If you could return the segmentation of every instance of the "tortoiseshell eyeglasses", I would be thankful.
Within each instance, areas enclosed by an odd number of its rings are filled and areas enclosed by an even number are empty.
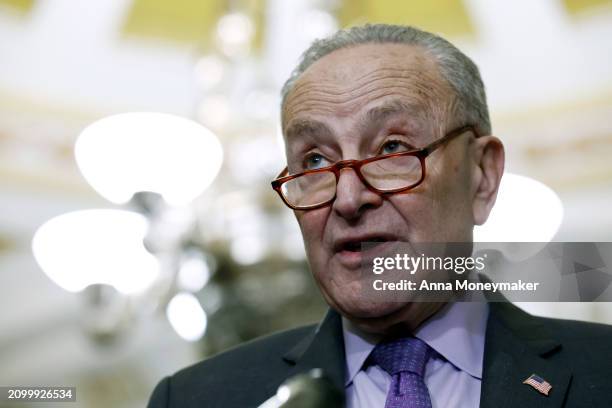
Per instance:
[[[416,187],[422,183],[426,175],[425,159],[440,146],[465,133],[471,131],[476,137],[480,137],[473,125],[467,125],[452,130],[443,137],[420,149],[377,156],[361,160],[347,160],[339,161],[330,166],[301,172],[290,176],[286,167],[271,184],[286,205],[295,210],[310,210],[322,207],[330,203],[335,199],[337,186],[341,169],[352,168],[367,188],[381,195],[404,193]]]

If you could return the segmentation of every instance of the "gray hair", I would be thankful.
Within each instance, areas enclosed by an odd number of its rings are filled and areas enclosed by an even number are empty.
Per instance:
[[[336,50],[366,43],[397,43],[421,47],[427,53],[436,61],[442,76],[449,84],[456,93],[458,105],[456,114],[462,121],[476,126],[482,134],[491,134],[491,127],[484,85],[477,66],[473,61],[448,41],[434,34],[409,26],[378,24],[368,24],[341,30],[327,38],[314,41],[311,45],[302,55],[299,63],[284,85],[281,92],[282,98],[281,106],[284,106],[287,96],[293,88],[297,80],[313,63]]]

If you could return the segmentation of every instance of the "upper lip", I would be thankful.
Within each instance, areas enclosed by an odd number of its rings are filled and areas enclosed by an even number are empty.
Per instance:
[[[397,237],[387,233],[367,233],[369,234],[357,235],[351,235],[336,239],[333,243],[333,248],[334,252],[339,252],[343,250],[348,246],[354,244],[359,244],[367,242],[379,242],[396,241]]]

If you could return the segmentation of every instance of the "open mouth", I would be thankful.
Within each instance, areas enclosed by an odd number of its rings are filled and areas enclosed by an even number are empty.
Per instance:
[[[356,253],[379,245],[388,242],[392,240],[385,237],[368,237],[367,239],[347,240],[341,242],[335,246],[336,252],[349,252]]]

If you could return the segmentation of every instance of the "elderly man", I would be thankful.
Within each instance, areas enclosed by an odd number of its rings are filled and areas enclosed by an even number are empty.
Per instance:
[[[293,209],[302,232],[311,271],[330,309],[320,325],[303,327],[260,339],[197,364],[163,380],[154,391],[149,407],[256,407],[271,396],[287,378],[320,367],[345,394],[348,407],[612,407],[612,366],[609,355],[612,330],[606,326],[533,317],[508,303],[376,301],[363,296],[370,278],[359,271],[365,257],[363,243],[374,242],[374,252],[391,248],[396,242],[471,242],[474,225],[484,223],[493,207],[504,168],[504,149],[500,140],[492,135],[483,83],[474,63],[446,40],[410,26],[370,25],[343,30],[310,46],[283,89],[282,126],[286,144],[287,168],[272,184],[288,207]]]

